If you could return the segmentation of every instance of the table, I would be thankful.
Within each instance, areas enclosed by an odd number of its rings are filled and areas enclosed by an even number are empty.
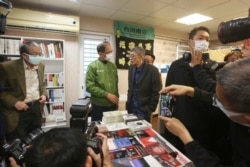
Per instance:
[[[194,167],[193,162],[189,159],[172,145],[153,129],[151,124],[144,120],[135,120],[126,123],[122,122],[105,124],[99,122],[96,124],[100,132],[108,137],[108,143],[110,152],[110,156],[112,160],[114,166],[120,167],[124,166],[145,167],[149,166],[160,167],[164,166],[173,167]]]

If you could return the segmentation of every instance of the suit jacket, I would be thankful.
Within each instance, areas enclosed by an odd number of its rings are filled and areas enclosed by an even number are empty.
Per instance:
[[[25,75],[23,59],[19,59],[17,60],[16,60],[0,63],[0,70],[1,78],[4,82],[4,90],[0,95],[0,111],[5,117],[7,125],[7,131],[10,132],[14,130],[18,124],[19,120],[19,111],[16,110],[14,106],[17,101],[23,101],[26,97],[26,88]],[[39,86],[40,96],[43,95],[47,96],[47,92],[45,86],[43,85],[44,71],[44,64],[40,63],[38,66],[38,70]],[[43,106],[42,104],[40,108],[40,112],[44,111],[43,110]]]
[[[162,87],[162,83],[160,74],[158,70],[155,66],[148,64],[144,64],[144,67],[138,83],[139,87],[138,86],[138,91],[136,96],[138,96],[139,104],[141,108],[141,110],[145,112],[150,114],[155,111],[156,108],[159,100],[159,91],[160,91]],[[132,98],[133,90],[133,86],[135,77],[136,67],[132,65],[129,69],[128,80],[128,90],[127,97],[126,108],[128,111]]]

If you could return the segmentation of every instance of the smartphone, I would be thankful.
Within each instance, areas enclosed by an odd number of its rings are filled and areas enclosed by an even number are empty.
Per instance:
[[[172,117],[171,104],[172,96],[170,96],[166,94],[161,94],[160,103],[160,114],[161,116]]]

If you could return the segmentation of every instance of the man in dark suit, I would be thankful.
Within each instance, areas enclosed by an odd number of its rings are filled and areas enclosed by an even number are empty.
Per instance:
[[[37,128],[41,128],[41,121],[42,115],[43,105],[46,100],[47,92],[45,87],[43,83],[44,71],[44,64],[40,63],[41,59],[41,50],[38,44],[34,42],[25,42],[20,48],[20,59],[6,62],[0,64],[1,73],[1,77],[4,83],[4,87],[3,91],[0,96],[0,111],[4,116],[7,126],[7,140],[11,140],[17,138],[22,138],[27,136],[27,134]]]
[[[159,92],[162,88],[161,77],[158,70],[155,66],[148,64],[144,62],[145,50],[139,47],[134,47],[130,52],[130,57],[131,65],[129,69],[128,80],[128,90],[127,97],[126,108],[128,111],[128,113],[132,113],[140,117],[141,117],[150,122],[150,116],[152,112],[154,112],[157,106],[159,99]]]

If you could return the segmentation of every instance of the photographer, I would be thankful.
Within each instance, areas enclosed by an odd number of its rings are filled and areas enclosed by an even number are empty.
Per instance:
[[[47,132],[43,135],[34,140],[34,141],[30,147],[27,151],[24,158],[26,167],[83,167],[83,166],[87,167],[91,167],[93,163],[92,160],[93,159],[97,167],[113,167],[109,156],[109,152],[107,142],[107,137],[102,134],[97,133],[97,137],[102,140],[103,164],[102,163],[102,158],[100,154],[96,154],[91,148],[87,147],[86,143],[86,139],[82,132],[76,129],[68,128],[56,128]],[[19,167],[12,157],[8,159],[10,160],[11,167]]]
[[[198,101],[203,101],[211,103],[221,109],[222,112],[229,118],[230,122],[230,131],[232,143],[231,147],[233,151],[233,165],[231,166],[238,167],[249,167],[250,165],[250,112],[249,108],[250,94],[249,86],[250,80],[249,76],[250,74],[249,66],[250,62],[250,58],[244,58],[236,61],[229,64],[219,71],[217,73],[217,77],[216,94],[214,97],[212,93],[205,92],[199,89],[186,86],[178,85],[172,85],[163,89],[160,93],[167,93],[172,96],[180,96],[187,95],[193,98]],[[175,118],[160,117],[160,119],[164,121],[167,128],[175,135],[179,137],[184,144],[186,152],[188,156],[194,163],[198,167],[222,167],[220,160],[216,156],[212,155],[192,137],[187,129],[182,122]]]

